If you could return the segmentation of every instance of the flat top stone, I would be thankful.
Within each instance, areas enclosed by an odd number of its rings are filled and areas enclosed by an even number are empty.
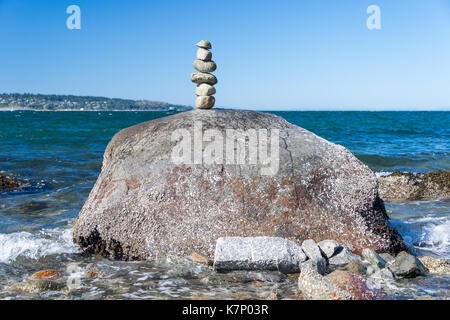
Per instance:
[[[212,48],[212,46],[210,42],[211,41],[206,40],[202,40],[196,44],[196,46],[201,48],[210,49]]]

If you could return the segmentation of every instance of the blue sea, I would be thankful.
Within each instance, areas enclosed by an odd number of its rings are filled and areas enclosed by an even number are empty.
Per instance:
[[[95,182],[100,170],[104,150],[111,137],[120,130],[138,123],[169,115],[174,112],[59,112],[14,111],[10,112],[0,112],[0,172],[16,178],[30,180],[26,187],[18,191],[0,192],[0,298],[57,298],[59,293],[48,293],[38,296],[21,295],[2,291],[12,282],[20,282],[32,273],[44,269],[63,269],[69,262],[83,266],[92,261],[109,272],[108,284],[104,281],[100,284],[94,281],[85,284],[86,290],[72,298],[81,299],[116,297],[121,298],[191,298],[193,294],[207,294],[202,286],[188,281],[181,276],[172,278],[168,275],[173,267],[153,266],[142,263],[111,262],[95,257],[82,257],[71,239],[71,226]],[[396,171],[426,172],[440,170],[450,171],[450,112],[306,112],[273,112],[294,124],[301,126],[330,141],[343,145],[378,174]],[[450,200],[436,200],[398,203],[386,203],[388,214],[412,250],[422,255],[450,258]],[[421,281],[413,291],[405,291],[404,297],[409,298],[421,295],[448,295],[450,280],[444,277],[432,277]],[[144,290],[139,285],[150,271],[159,274],[160,280],[154,280],[155,286]],[[214,298],[227,298],[234,288],[212,288]],[[245,288],[252,298],[253,288]]]

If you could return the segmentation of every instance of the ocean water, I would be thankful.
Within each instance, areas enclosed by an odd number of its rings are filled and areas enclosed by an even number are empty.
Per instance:
[[[83,290],[68,297],[76,299],[107,298],[191,298],[195,297],[230,298],[242,297],[261,298],[275,285],[289,296],[295,286],[295,281],[289,285],[289,279],[283,282],[268,282],[267,287],[257,288],[243,284],[223,284],[225,280],[209,280],[208,285],[196,275],[209,272],[195,266],[185,266],[169,261],[131,263],[113,262],[95,257],[82,257],[71,239],[71,226],[98,176],[105,147],[113,135],[123,128],[145,121],[172,114],[171,112],[48,112],[17,111],[13,112],[0,112],[0,172],[29,181],[26,187],[18,191],[0,192],[0,298],[51,299],[60,297],[60,293],[47,293],[40,295],[27,295],[1,291],[13,282],[20,282],[32,273],[44,269],[64,269],[73,262],[81,269],[92,261],[108,273],[103,279],[83,280]],[[274,113],[331,141],[345,146],[373,170],[380,174],[397,170],[419,172],[450,170],[450,112],[274,112]],[[419,254],[450,258],[450,200],[436,200],[385,204],[391,219],[409,246]],[[430,276],[403,291],[398,297],[409,298],[420,295],[449,296],[450,278]]]

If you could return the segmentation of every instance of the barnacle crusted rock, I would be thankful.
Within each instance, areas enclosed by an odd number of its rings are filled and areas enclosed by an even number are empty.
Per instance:
[[[378,196],[377,178],[373,172],[343,147],[330,142],[273,114],[249,111],[211,109],[189,111],[139,124],[123,130],[116,134],[106,149],[101,173],[74,225],[73,238],[85,251],[98,253],[110,258],[119,260],[152,259],[162,254],[189,256],[194,252],[209,258],[213,257],[216,240],[221,237],[250,237],[265,236],[286,238],[300,245],[304,239],[312,239],[317,242],[327,239],[333,239],[357,252],[367,247],[378,252],[398,252],[405,249],[402,238],[390,224],[382,201]],[[177,164],[172,161],[172,151],[179,141],[172,139],[173,131],[182,128],[194,136],[194,123],[202,123],[202,133],[213,128],[225,138],[227,129],[267,129],[270,136],[278,129],[279,167],[273,175],[262,175],[261,170],[265,164],[193,164]],[[209,142],[203,142],[205,149]]]

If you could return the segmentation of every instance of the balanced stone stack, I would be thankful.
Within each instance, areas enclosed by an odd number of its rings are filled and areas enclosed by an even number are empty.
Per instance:
[[[196,59],[193,64],[194,68],[199,72],[191,74],[191,81],[197,84],[197,89],[196,87],[195,93],[197,96],[195,105],[199,109],[210,109],[215,105],[215,99],[212,95],[216,93],[214,86],[217,82],[216,77],[210,73],[216,70],[216,66],[215,62],[211,60],[213,54],[208,50],[211,49],[211,43],[207,40],[203,40],[195,45],[199,48],[197,52]]]

